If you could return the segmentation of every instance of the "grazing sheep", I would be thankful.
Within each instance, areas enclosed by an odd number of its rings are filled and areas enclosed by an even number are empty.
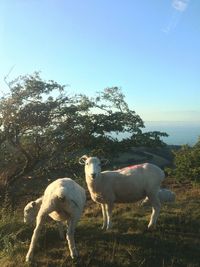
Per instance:
[[[24,211],[24,222],[27,223],[31,224],[35,223],[38,212],[42,203],[43,196],[33,201],[30,202],[25,206]],[[64,240],[65,238],[63,228],[63,222],[59,221],[56,221],[60,237],[61,240]],[[51,217],[50,214],[49,216]]]
[[[152,164],[147,163],[136,165],[113,171],[105,171],[101,172],[101,162],[99,158],[95,157],[89,157],[85,155],[79,159],[79,163],[85,166],[85,175],[86,181],[92,200],[100,204],[101,204],[103,219],[103,229],[107,229],[111,228],[111,215],[114,203],[126,203],[135,202],[142,199],[147,196],[151,202],[152,208],[152,212],[150,221],[148,225],[148,229],[155,225],[160,211],[160,202],[157,194],[160,188],[160,185],[163,180],[165,176],[163,171],[158,167]]]
[[[158,196],[161,203],[171,203],[175,202],[175,200],[176,196],[174,192],[173,192],[168,189],[160,189],[158,192]],[[142,200],[141,206],[146,206],[150,205],[150,202],[147,196],[143,201]]]
[[[35,201],[28,203],[24,209],[24,222],[32,222],[36,217],[36,226],[33,233],[30,245],[28,252],[26,256],[26,261],[28,262],[32,260],[34,251],[41,229],[42,225],[45,221],[46,217],[49,216],[54,220],[58,222],[60,236],[63,237],[62,222],[67,222],[68,227],[67,231],[66,238],[67,239],[71,257],[74,258],[78,255],[75,244],[74,237],[74,231],[79,219],[82,214],[86,199],[85,190],[73,180],[69,178],[60,178],[48,185],[45,191],[43,196]]]

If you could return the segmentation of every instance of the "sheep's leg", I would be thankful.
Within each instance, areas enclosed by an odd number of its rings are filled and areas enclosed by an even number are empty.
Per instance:
[[[78,256],[78,254],[75,243],[74,236],[75,228],[77,224],[78,220],[80,216],[76,216],[78,217],[71,218],[68,222],[68,228],[66,236],[66,238],[68,242],[68,246],[70,251],[70,255],[72,259],[73,259]]]
[[[103,219],[103,224],[102,229],[105,230],[107,226],[107,217],[106,208],[105,204],[101,204]]]
[[[58,229],[60,238],[61,240],[65,240],[65,236],[63,226],[64,225],[60,222],[56,222],[57,224]]]
[[[105,205],[106,209],[107,219],[107,225],[106,230],[110,229],[112,226],[111,218],[112,214],[113,205],[114,204],[110,203]]]
[[[35,247],[36,244],[42,227],[43,222],[44,222],[47,215],[46,213],[41,213],[43,214],[38,214],[36,221],[36,226],[33,233],[31,240],[31,241],[28,252],[27,253],[26,258],[26,262],[28,262],[32,260],[33,259],[33,255]]]
[[[149,199],[152,206],[152,212],[149,224],[148,223],[148,228],[153,228],[151,227],[155,225],[160,212],[160,208],[161,206],[160,201],[156,193],[154,196],[149,196]]]

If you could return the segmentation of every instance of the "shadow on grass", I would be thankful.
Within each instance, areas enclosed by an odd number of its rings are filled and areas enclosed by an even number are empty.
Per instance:
[[[47,266],[51,267],[64,266],[90,267],[95,266],[107,267],[142,266],[184,267],[186,266],[195,267],[199,266],[200,242],[198,236],[197,227],[200,226],[198,222],[193,222],[194,228],[192,228],[192,222],[187,221],[187,217],[176,217],[171,215],[170,218],[163,216],[159,222],[156,231],[146,231],[146,220],[138,222],[138,218],[131,219],[127,218],[126,220],[120,219],[114,223],[113,229],[106,232],[102,231],[98,222],[85,221],[84,223],[80,224],[76,231],[75,238],[80,255],[79,259],[75,261],[70,259],[68,247],[66,241],[60,241],[57,231],[54,227],[50,227],[43,232],[39,244],[39,248],[36,252],[36,258],[43,259],[38,261],[37,266]]]
[[[128,233],[118,232],[114,229],[108,232],[103,232],[99,229],[92,227],[85,227],[77,233],[77,240],[81,240],[81,243],[84,243],[88,250],[95,251],[96,246],[98,249],[95,253],[99,257],[98,253],[104,253],[104,260],[101,265],[98,265],[98,262],[95,258],[90,260],[95,266],[139,266],[138,263],[142,258],[141,266],[179,266],[181,267],[190,265],[188,266],[199,266],[200,242],[198,237],[194,243],[193,233],[189,234],[189,238],[184,232],[184,227],[182,227],[182,231],[178,236],[176,231],[168,231],[165,224],[165,228],[160,227],[152,232],[143,230],[138,233]],[[128,229],[130,225],[129,222],[123,222],[123,226]],[[116,247],[114,255],[113,253],[114,245]],[[123,263],[118,264],[121,258]]]
[[[113,229],[106,232],[102,231],[99,223],[101,218],[85,218],[78,226],[75,234],[75,238],[80,257],[76,260],[72,260],[69,255],[69,250],[66,241],[61,241],[58,234],[55,224],[48,224],[44,226],[40,236],[37,248],[35,252],[35,263],[29,266],[40,267],[90,267],[94,266],[109,267],[142,267],[146,266],[163,267],[199,267],[200,243],[199,232],[200,222],[189,217],[191,215],[167,213],[160,216],[156,230],[152,231],[146,231],[147,223],[147,219],[130,213],[127,218],[119,217],[114,221]],[[15,233],[18,241],[25,242],[21,249],[21,254],[24,260],[30,241],[33,229],[33,227],[23,226],[19,223],[15,228]],[[4,233],[8,233],[11,229],[12,225],[8,223],[0,228]],[[21,266],[27,266],[26,264]]]

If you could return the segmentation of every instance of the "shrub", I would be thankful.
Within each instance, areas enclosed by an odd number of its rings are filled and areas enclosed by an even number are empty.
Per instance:
[[[176,168],[173,173],[174,173],[176,179],[180,181],[185,181],[189,179],[190,180],[197,183],[200,183],[200,139],[195,146],[191,147],[187,145],[183,146],[180,150],[174,152],[175,158],[175,164]]]

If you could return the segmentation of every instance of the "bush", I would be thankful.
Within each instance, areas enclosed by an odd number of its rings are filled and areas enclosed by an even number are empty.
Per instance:
[[[200,183],[200,139],[195,146],[191,147],[187,145],[183,146],[179,151],[174,152],[175,156],[175,164],[176,168],[173,172],[174,175],[177,180],[182,181],[190,180],[197,183]]]

